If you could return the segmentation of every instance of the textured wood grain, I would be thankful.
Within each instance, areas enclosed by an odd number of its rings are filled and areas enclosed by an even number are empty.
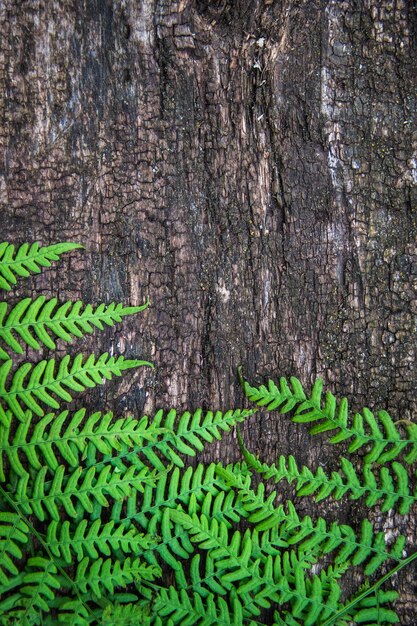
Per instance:
[[[94,394],[90,401],[123,411],[143,412],[166,406],[228,408],[243,403],[235,368],[240,364],[253,381],[267,376],[296,374],[307,386],[319,375],[333,392],[347,395],[355,407],[366,404],[390,410],[399,419],[415,419],[417,246],[416,235],[417,140],[416,135],[416,3],[410,0],[310,0],[121,0],[3,0],[0,6],[3,37],[0,44],[2,177],[0,222],[3,240],[50,243],[69,239],[86,244],[86,252],[68,255],[62,266],[22,285],[21,292],[30,290],[94,302],[116,300],[138,304],[149,294],[153,306],[145,315],[93,339],[96,347],[154,360],[157,370],[129,375]],[[310,438],[305,431],[271,415],[260,415],[243,429],[248,445],[271,462],[278,453],[296,453],[299,462],[334,463],[340,453]],[[403,624],[415,624],[415,604],[410,571],[403,576]],[[204,458],[237,459],[237,441],[231,436],[223,446],[209,449]],[[405,526],[412,542],[416,526],[412,518],[388,523]],[[327,505],[326,513],[336,518],[341,514]],[[342,515],[357,514],[348,503]]]

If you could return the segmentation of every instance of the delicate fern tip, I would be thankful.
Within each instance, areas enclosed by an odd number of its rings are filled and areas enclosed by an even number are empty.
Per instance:
[[[128,369],[140,367],[150,367],[151,369],[155,369],[155,365],[151,362],[146,361],[142,360],[124,360],[123,363],[123,368],[121,369]]]
[[[47,247],[47,249],[56,253],[56,254],[60,254],[77,249],[85,249],[85,245],[75,242],[65,242],[61,243],[55,244]]]
[[[128,306],[121,308],[120,313],[123,315],[129,315],[144,311],[145,310],[150,307],[150,301],[148,297],[143,304],[134,306]]]

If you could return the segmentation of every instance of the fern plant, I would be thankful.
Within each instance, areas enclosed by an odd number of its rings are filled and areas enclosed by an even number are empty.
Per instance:
[[[261,407],[292,415],[293,421],[314,422],[313,433],[332,431],[332,443],[350,442],[348,453],[368,448],[363,464],[358,467],[358,457],[342,458],[340,470],[330,473],[299,466],[294,457],[281,456],[276,464],[267,464],[253,455],[239,438],[244,461],[226,466],[218,461],[206,464],[190,461],[208,445],[253,416],[257,408],[177,413],[174,409],[160,410],[152,416],[115,416],[110,412],[70,410],[64,405],[76,395],[132,368],[152,364],[103,354],[20,362],[26,351],[55,350],[57,342],[69,342],[122,321],[124,317],[143,311],[149,303],[136,307],[114,304],[93,306],[79,302],[60,302],[40,296],[0,305],[0,545],[0,625],[67,625],[222,626],[305,625],[390,624],[398,620],[391,604],[398,595],[381,587],[391,574],[379,575],[380,568],[392,564],[392,574],[410,563],[414,555],[404,558],[405,538],[399,536],[387,546],[384,534],[365,519],[359,529],[300,514],[292,500],[280,504],[270,482],[296,482],[298,496],[315,495],[317,500],[363,497],[368,508],[382,502],[382,512],[394,509],[407,514],[417,495],[408,467],[417,459],[417,428],[408,422],[401,430],[384,411],[375,416],[367,409],[350,420],[345,399],[339,405],[330,393],[323,404],[319,381],[308,398],[297,379],[255,388],[242,380],[247,397]],[[0,288],[10,290],[19,277],[26,277],[82,246],[68,243],[45,247],[0,243]],[[343,579],[353,567],[362,569],[366,584],[351,599],[343,600]]]

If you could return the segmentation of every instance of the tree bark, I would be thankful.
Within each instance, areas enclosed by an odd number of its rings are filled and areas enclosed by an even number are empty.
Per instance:
[[[308,387],[320,375],[331,392],[348,397],[354,410],[365,405],[389,410],[396,419],[415,419],[417,278],[416,211],[417,162],[416,101],[417,6],[414,0],[88,0],[3,0],[0,5],[3,38],[0,44],[2,177],[0,220],[3,240],[40,242],[77,241],[87,246],[85,252],[68,255],[61,266],[20,285],[20,293],[43,292],[90,302],[121,301],[139,304],[149,295],[152,305],[145,315],[82,343],[82,350],[106,350],[155,361],[156,372],[142,371],[101,388],[89,401],[119,412],[152,413],[155,408],[230,408],[244,403],[236,372],[240,364],[251,381],[271,376],[296,375]],[[341,453],[286,420],[261,413],[242,429],[249,448],[271,463],[279,453],[296,453],[299,463],[332,465]],[[416,623],[410,569],[400,579],[402,624]],[[205,452],[204,459],[236,460],[240,455],[234,436]],[[401,528],[415,545],[416,519],[391,517],[385,525]],[[346,521],[353,510],[348,505],[328,510],[326,516]]]

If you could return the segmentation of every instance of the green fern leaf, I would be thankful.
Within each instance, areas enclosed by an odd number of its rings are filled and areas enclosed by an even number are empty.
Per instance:
[[[205,556],[203,564],[199,553],[194,555],[189,566],[189,574],[182,568],[178,568],[175,572],[177,586],[181,589],[192,589],[203,595],[209,590],[216,595],[224,595],[224,590],[216,577],[216,568],[215,553],[209,551]],[[251,552],[250,556],[251,560],[266,565],[270,556],[274,558],[290,552],[283,553],[281,548],[289,548],[288,542],[282,539],[278,527],[266,531],[260,532],[253,528],[246,532],[242,540],[242,548],[244,543],[247,552],[250,544]],[[330,567],[328,572],[321,571],[321,584],[332,579],[339,578],[346,569],[346,564]],[[304,562],[309,566],[313,565],[318,559],[313,551],[303,557]],[[244,571],[235,570],[225,577],[238,580],[244,576]],[[177,527],[173,527],[173,535],[178,536]],[[291,575],[286,570],[285,576]],[[240,538],[237,534],[235,541]]]
[[[397,599],[399,594],[393,590],[386,591],[378,589],[371,595],[369,595],[360,600],[360,602],[346,613],[343,616],[344,623],[352,623],[365,624],[373,626],[381,624],[385,625],[400,622],[398,615],[391,609],[386,608],[384,605],[392,603]],[[350,599],[347,603],[348,605],[351,601]]]
[[[60,522],[53,520],[48,526],[46,540],[53,555],[57,557],[61,557],[70,565],[73,561],[73,554],[79,562],[86,556],[96,559],[101,555],[110,556],[119,552],[138,555],[151,548],[154,542],[150,536],[139,532],[132,525],[127,530],[124,524],[116,524],[113,520],[105,523],[98,519],[92,522],[82,519],[75,527],[67,520]]]
[[[21,559],[23,556],[21,548],[27,543],[29,539],[28,535],[29,529],[25,522],[16,513],[8,512],[0,512],[0,584],[6,586],[9,584],[9,575],[17,576],[20,573],[12,559]]]
[[[398,597],[398,593],[394,591],[383,591],[379,589],[372,595],[368,596],[363,599],[354,607],[343,613],[343,618],[338,617],[339,612],[343,610],[343,605],[336,606],[334,603],[329,606],[321,613],[319,621],[311,622],[306,614],[294,615],[292,606],[290,611],[286,610],[274,612],[274,622],[273,626],[304,626],[320,624],[328,626],[348,626],[353,623],[361,623],[370,626],[385,626],[392,623],[399,623],[398,615],[391,609],[387,609],[384,605],[392,602]]]
[[[114,419],[112,413],[103,414],[98,411],[87,417],[84,408],[73,414],[66,411],[57,414],[49,413],[39,420],[29,410],[25,414],[25,420],[19,423],[15,433],[11,411],[7,412],[4,421],[8,424],[0,423],[0,481],[5,481],[4,465],[5,459],[9,462],[11,470],[18,476],[24,476],[28,463],[34,470],[40,470],[43,465],[47,465],[54,472],[60,464],[58,458],[62,457],[71,467],[78,467],[85,457],[91,454],[91,448],[95,449],[102,455],[110,455],[114,452],[119,452],[121,457],[126,448],[136,454],[150,442],[156,442],[160,435],[165,434],[165,430],[158,427],[156,423],[149,423],[148,418],[144,417],[139,420],[130,417]]]
[[[97,501],[101,507],[109,507],[109,502],[106,496],[110,496],[114,500],[122,500],[129,496],[132,492],[143,491],[146,483],[154,483],[155,478],[146,467],[138,468],[132,465],[122,472],[119,468],[108,465],[99,471],[92,467],[85,471],[79,466],[70,473],[66,472],[65,468],[62,464],[57,469],[51,482],[46,481],[48,469],[45,465],[36,474],[33,481],[29,473],[19,477],[14,491],[10,493],[25,515],[34,515],[42,522],[49,516],[55,521],[59,521],[60,517],[59,506],[62,506],[68,515],[73,518],[77,518],[79,514],[73,502],[78,502],[83,511],[91,514],[94,510],[94,502]]]
[[[348,567],[360,565],[368,577],[390,558],[397,560],[396,572],[411,559],[401,559],[404,537],[387,547],[384,532],[376,532],[366,519],[357,533],[349,526],[299,516],[291,500],[285,508],[250,471],[254,469],[266,479],[294,481],[299,495],[313,495],[319,500],[332,496],[365,497],[367,507],[382,502],[382,512],[395,508],[407,513],[417,494],[411,494],[407,469],[395,459],[402,454],[408,464],[417,459],[417,424],[402,422],[409,438],[384,410],[374,414],[367,409],[350,417],[346,398],[338,402],[332,394],[322,395],[322,384],[319,380],[308,397],[295,377],[255,389],[244,383],[247,395],[260,406],[292,415],[293,421],[309,423],[313,434],[331,432],[331,443],[348,442],[350,452],[366,446],[368,454],[362,472],[342,457],[340,471],[329,474],[320,466],[317,471],[298,466],[293,456],[280,458],[272,467],[262,463],[243,448],[247,464],[186,467],[184,456],[193,456],[255,411],[159,412],[153,417],[115,419],[111,414],[62,413],[45,415],[45,407],[58,409],[62,401],[71,401],[75,392],[92,388],[124,370],[150,363],[107,356],[69,357],[13,367],[9,353],[22,354],[27,347],[55,349],[57,339],[68,341],[121,321],[122,317],[146,309],[113,304],[93,306],[77,301],[59,305],[56,298],[27,298],[12,306],[0,302],[0,426],[0,477],[9,492],[3,490],[2,509],[10,507],[17,513],[0,513],[0,625],[10,618],[16,623],[49,626],[58,623],[74,626],[140,624],[144,626],[243,625],[262,626],[252,619],[275,604],[281,611],[276,621],[287,626],[326,624],[341,613],[357,623],[369,624],[381,619],[392,624],[395,616],[380,593],[359,596],[346,605],[341,605],[339,580]],[[19,276],[28,276],[78,245],[66,244],[46,248],[23,246],[16,252],[6,243],[0,245],[0,287],[9,289]],[[163,588],[154,583],[161,574],[161,561],[177,587]],[[317,576],[310,572],[323,556],[332,563]],[[392,463],[375,470],[372,463]],[[75,577],[72,583],[62,565]],[[244,531],[235,530],[244,519]]]
[[[186,559],[193,550],[193,546],[184,537],[172,535],[170,529],[166,511],[179,502],[187,503],[192,509],[197,505],[197,501],[202,499],[207,491],[218,493],[218,487],[213,479],[214,467],[205,468],[200,464],[194,472],[190,466],[181,478],[179,468],[174,469],[171,475],[162,475],[159,479],[156,488],[145,489],[142,506],[137,507],[135,495],[128,501],[126,509],[128,514],[152,536],[162,537],[156,548],[156,552],[175,572],[178,568],[178,557]],[[156,554],[152,551],[143,555],[151,563],[156,563]],[[168,487],[167,496],[165,491]]]
[[[322,396],[322,380],[316,380],[309,398],[307,397],[299,381],[292,376],[290,386],[285,378],[281,378],[278,387],[271,379],[268,383],[268,387],[262,385],[258,388],[250,386],[248,382],[242,379],[245,395],[259,406],[271,410],[276,410],[282,414],[293,411],[292,422],[307,424],[316,423],[310,430],[312,435],[329,431],[337,431],[330,439],[330,443],[339,443],[346,440],[352,440],[348,451],[352,453],[365,446],[370,447],[365,459],[367,463],[377,462],[381,464],[395,459],[401,454],[406,452],[404,460],[410,464],[417,460],[417,424],[406,421],[401,422],[408,434],[407,439],[403,437],[390,416],[386,411],[379,411],[376,416],[367,408],[363,409],[362,414],[356,413],[351,421],[349,420],[347,399],[343,397],[338,406],[335,395],[327,393],[323,403]]]
[[[152,421],[155,426],[161,429],[162,437],[156,442],[151,442],[140,450],[157,469],[165,468],[158,455],[163,455],[169,462],[184,468],[184,461],[180,455],[195,456],[196,452],[201,452],[207,443],[211,443],[215,440],[221,440],[223,432],[229,432],[233,426],[244,421],[256,412],[252,410],[230,410],[223,413],[219,411],[211,411],[203,412],[200,408],[192,414],[187,411],[180,415],[173,409],[165,413],[161,410],[156,413]]]
[[[175,467],[170,474],[162,473],[158,477],[155,485],[145,484],[143,496],[133,492],[125,503],[117,502],[112,506],[111,519],[121,523],[136,522],[149,536],[158,536],[159,540],[156,545],[144,553],[144,557],[148,562],[156,564],[159,556],[175,573],[181,570],[179,558],[187,559],[194,549],[184,533],[174,533],[169,522],[169,509],[176,508],[179,504],[190,514],[201,512],[230,527],[248,514],[243,509],[239,498],[216,473],[216,464],[211,464],[206,467],[199,463],[196,468],[188,467],[182,476],[179,468]]]
[[[167,623],[168,618],[171,626],[192,626],[198,624],[201,626],[242,626],[243,622],[243,608],[241,603],[237,597],[232,602],[232,608],[230,608],[227,602],[221,597],[216,598],[213,594],[208,594],[203,598],[197,593],[188,593],[184,590],[177,591],[172,585],[169,589],[161,589],[154,602],[152,607],[156,616],[162,618],[162,623]]]
[[[363,521],[359,538],[350,526],[333,523],[328,528],[324,518],[319,518],[315,524],[309,516],[300,519],[293,504],[288,500],[288,511],[281,505],[275,508],[274,503],[276,496],[275,491],[266,498],[264,484],[260,483],[256,491],[251,488],[251,476],[240,477],[237,469],[232,466],[225,468],[219,464],[216,471],[226,482],[231,487],[238,488],[241,498],[241,502],[248,515],[248,520],[256,525],[257,529],[261,531],[277,526],[282,540],[286,540],[289,546],[294,546],[298,544],[298,554],[327,554],[337,550],[334,562],[337,566],[349,560],[356,565],[366,562],[365,573],[370,575],[383,563],[389,559],[400,560],[406,537],[400,536],[391,547],[386,546],[384,532],[374,533],[372,525],[367,519]]]
[[[105,441],[101,446],[96,445],[96,452],[90,444],[87,454],[86,465],[100,467],[101,464],[121,462],[135,463],[138,457],[142,458],[153,467],[162,472],[166,471],[167,460],[170,468],[173,464],[179,467],[184,467],[183,455],[195,456],[196,451],[202,451],[206,445],[216,439],[221,438],[222,432],[227,432],[236,424],[242,422],[252,415],[252,411],[239,410],[223,412],[218,411],[214,412],[210,411],[204,413],[199,409],[193,414],[186,412],[177,416],[176,411],[172,409],[165,414],[163,411],[158,411],[146,427],[148,417],[141,418],[141,423],[145,429],[143,444],[128,445],[130,443],[122,440],[117,449],[117,461],[110,457],[111,452],[110,445],[105,455]],[[99,453],[104,455],[100,461]],[[0,441],[1,439],[1,425],[0,427]]]
[[[44,411],[40,404],[44,404],[55,409],[59,409],[60,403],[50,394],[52,393],[60,399],[69,402],[73,399],[68,389],[73,392],[80,392],[93,387],[102,383],[104,378],[110,380],[113,375],[120,376],[125,370],[142,366],[154,366],[149,362],[137,360],[127,360],[122,356],[116,357],[109,357],[108,353],[104,353],[96,359],[95,355],[90,355],[83,363],[83,356],[80,354],[75,357],[71,364],[71,358],[68,354],[60,361],[57,372],[55,369],[55,359],[41,361],[34,366],[28,362],[21,365],[13,375],[11,382],[7,385],[7,380],[12,364],[11,360],[6,361],[0,367],[0,398],[21,421],[25,420],[23,404],[37,415],[44,416]]]
[[[305,624],[313,626],[316,619],[329,604],[336,606],[341,591],[336,581],[326,581],[325,588],[319,578],[315,576],[313,585],[306,585],[305,570],[312,566],[306,554],[300,560],[293,551],[280,554],[276,557],[268,556],[262,564],[259,559],[254,560],[252,556],[252,538],[249,530],[242,536],[238,530],[230,536],[227,527],[209,520],[203,515],[188,516],[181,511],[170,511],[170,517],[174,522],[183,526],[188,532],[192,541],[198,543],[200,549],[209,551],[210,556],[214,563],[214,572],[210,572],[222,590],[223,595],[234,589],[241,601],[246,615],[259,615],[261,609],[270,607],[272,601],[281,604],[292,601],[294,614],[304,612],[309,616]]]
[[[51,334],[67,342],[71,342],[74,336],[79,338],[88,333],[92,333],[95,327],[102,331],[105,325],[112,326],[117,322],[121,322],[125,316],[134,314],[144,310],[149,306],[149,300],[144,305],[133,307],[125,307],[121,304],[112,303],[108,305],[100,304],[95,309],[89,304],[85,305],[80,301],[74,302],[68,301],[57,307],[57,299],[46,300],[43,295],[34,300],[27,298],[20,301],[7,313],[8,307],[7,302],[0,302],[0,337],[12,351],[18,354],[23,354],[22,342],[36,350],[41,349],[41,343],[50,349],[55,349],[56,345],[52,338]],[[0,358],[5,359],[10,358],[3,349],[0,354]]]
[[[175,572],[175,579],[178,590],[184,590],[188,592],[192,590],[204,598],[208,593],[212,593],[217,597],[225,594],[224,587],[217,581],[215,569],[215,562],[210,553],[210,552],[205,553],[203,559],[201,554],[197,552],[189,561],[189,567],[184,568],[181,563]]]
[[[101,598],[105,590],[113,596],[117,587],[125,588],[128,585],[134,582],[145,581],[152,581],[161,575],[161,569],[157,566],[153,565],[149,565],[138,559],[132,559],[129,557],[122,561],[110,559],[103,560],[102,558],[92,561],[89,557],[85,557],[78,566],[77,569],[74,582],[76,586],[82,593],[87,593],[90,589],[97,598]]]
[[[39,556],[29,557],[25,570],[20,579],[21,584],[18,591],[0,603],[0,616],[6,613],[8,618],[15,624],[38,624],[43,611],[47,614],[50,610],[50,603],[55,597],[55,593],[61,586],[59,581],[55,564],[51,561]]]
[[[68,597],[59,597],[50,603],[52,609],[57,610],[57,616],[50,619],[49,615],[45,617],[42,626],[55,626],[62,623],[65,626],[88,626],[91,624],[95,626],[100,623],[102,611],[94,606],[94,612],[90,609],[86,596],[82,599],[70,596]]]
[[[307,496],[315,494],[315,499],[319,501],[332,495],[336,500],[341,498],[348,493],[351,499],[357,499],[366,495],[366,504],[369,508],[382,500],[382,513],[397,507],[400,514],[407,514],[412,506],[417,500],[417,492],[410,493],[408,473],[404,466],[397,462],[393,462],[391,466],[380,468],[378,481],[372,468],[372,464],[367,463],[362,467],[363,477],[359,477],[353,465],[348,459],[341,457],[341,472],[333,471],[329,477],[320,466],[314,474],[306,465],[299,469],[293,456],[286,457],[281,454],[277,464],[269,465],[261,462],[245,448],[239,435],[241,448],[248,466],[267,479],[272,479],[277,483],[284,479],[289,483],[296,482],[297,496]]]
[[[58,261],[61,254],[84,246],[72,243],[60,243],[43,247],[36,243],[30,245],[26,243],[21,245],[15,253],[15,246],[3,241],[0,245],[0,289],[10,290],[12,285],[17,283],[16,277],[28,277],[32,273],[39,273],[42,267],[51,267],[51,261]]]
[[[155,624],[155,615],[151,616],[148,607],[143,607],[140,603],[116,604],[109,603],[103,611],[100,624],[103,626],[150,626],[151,624]]]

